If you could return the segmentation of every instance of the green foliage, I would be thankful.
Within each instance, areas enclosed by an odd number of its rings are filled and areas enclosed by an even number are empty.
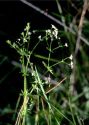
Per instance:
[[[46,70],[44,74],[45,76],[48,72],[50,75],[56,76],[54,74],[54,67],[58,65],[58,64],[71,65],[66,62],[65,61],[69,59],[72,61],[72,55],[62,60],[51,65],[50,62],[51,60],[52,62],[51,55],[53,52],[54,54],[54,51],[59,49],[60,51],[60,47],[66,47],[68,46],[67,43],[63,45],[61,45],[61,43],[54,48],[52,45],[55,40],[58,42],[60,39],[58,32],[58,30],[53,24],[51,29],[44,31],[47,34],[42,38],[40,38],[42,36],[38,36],[39,40],[37,44],[35,46],[31,51],[29,50],[30,46],[29,45],[31,41],[30,39],[31,35],[30,30],[30,25],[28,22],[27,25],[23,33],[22,31],[21,36],[18,42],[16,42],[12,43],[11,41],[7,40],[7,42],[10,46],[16,50],[20,57],[21,68],[21,72],[23,77],[23,81],[24,87],[22,91],[21,95],[23,98],[23,102],[18,114],[17,117],[15,125],[19,125],[21,124],[23,125],[28,124],[32,124],[27,122],[29,121],[30,122],[27,117],[30,119],[29,114],[29,113],[32,114],[34,120],[34,121],[36,125],[40,122],[41,125],[41,121],[40,120],[43,116],[41,115],[44,115],[44,117],[46,121],[46,123],[50,125],[54,124],[58,124],[59,125],[61,122],[62,121],[58,119],[62,119],[64,118],[69,121],[73,124],[71,120],[70,120],[64,115],[60,109],[56,108],[52,101],[51,100],[51,94],[47,94],[52,92],[50,91],[54,91],[56,90],[58,85],[56,86],[57,83],[55,83],[55,87],[54,87],[51,89],[52,84],[51,86],[50,76],[48,82],[47,79],[44,80],[40,77],[39,72],[37,66],[33,64],[30,60],[32,53],[33,55],[33,50],[35,50],[39,42],[46,40],[47,47],[46,48],[49,54],[47,58],[46,56],[47,62],[46,64],[45,61],[42,61],[42,63],[44,67]],[[33,81],[31,87],[32,88],[28,88],[28,78],[31,77],[32,77]],[[35,114],[33,114],[32,113],[33,107],[35,107]],[[30,75],[28,71],[29,67],[31,69],[31,73]],[[45,112],[46,112],[48,116],[46,116]],[[57,111],[57,116],[55,115],[56,113]],[[41,56],[39,55],[39,57],[43,57]],[[56,103],[57,103],[55,99],[54,99]],[[44,76],[43,76],[44,78],[46,77]],[[46,86],[47,90],[45,88]],[[35,96],[34,94],[35,92]]]
[[[72,27],[70,31],[68,32],[66,27],[64,25],[63,29],[59,29],[55,26],[53,25],[52,24],[50,29],[44,30],[36,30],[30,31],[30,24],[28,23],[24,30],[21,34],[20,38],[16,41],[12,42],[8,39],[7,42],[11,48],[15,49],[19,56],[19,60],[18,63],[15,63],[15,67],[19,67],[20,68],[23,80],[20,82],[23,82],[23,89],[22,89],[17,102],[16,108],[14,112],[13,118],[15,121],[15,125],[39,125],[37,124],[44,125],[61,125],[65,124],[74,125],[82,125],[84,124],[83,120],[89,116],[89,87],[88,83],[89,81],[88,72],[89,66],[88,61],[89,63],[89,58],[87,54],[88,50],[88,48],[87,44],[83,43],[80,46],[79,51],[76,57],[76,59],[74,55],[76,43],[76,32],[78,32],[78,26],[76,16],[74,17],[69,13],[65,15],[67,16],[63,16],[63,12],[65,12],[65,8],[61,8],[61,6],[57,0],[57,4],[59,11],[59,13],[52,13],[56,16],[65,24],[67,23],[69,26],[69,28]],[[86,18],[85,17],[83,29],[82,27],[83,32],[82,33],[84,37],[85,35],[86,40],[89,39],[87,35],[89,31],[87,27],[89,24]],[[36,49],[40,47],[42,45],[45,49],[46,54],[36,53]],[[10,108],[10,107],[7,106],[6,108],[0,111],[2,115],[8,112],[13,112]],[[0,66],[8,59],[5,57],[0,56],[1,62],[0,61]],[[33,62],[32,62],[31,58],[35,58],[39,61],[35,63]],[[4,76],[0,81],[0,84],[7,76],[7,74],[5,78]],[[32,41],[34,44],[34,46],[32,46]],[[21,99],[24,100],[20,103]],[[74,63],[76,60],[76,66]],[[73,20],[75,22],[70,22]],[[75,8],[75,4],[73,4],[74,6]],[[70,3],[68,4],[71,4],[71,0]],[[71,31],[72,29],[74,32]],[[78,13],[78,8],[77,11]],[[74,73],[75,70],[75,74]]]

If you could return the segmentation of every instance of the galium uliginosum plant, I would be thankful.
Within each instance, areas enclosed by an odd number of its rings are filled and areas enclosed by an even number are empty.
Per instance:
[[[27,105],[29,98],[28,93],[29,95],[27,85],[28,67],[30,63],[30,59],[31,53],[28,49],[29,48],[30,36],[29,31],[30,27],[29,22],[24,30],[25,31],[21,33],[21,39],[17,39],[19,40],[15,42],[17,43],[13,42],[15,43],[10,43],[12,42],[8,40],[7,43],[19,53],[20,57],[20,62],[22,66],[21,71],[22,75],[24,79],[24,88],[22,92],[23,98],[23,103],[18,114],[18,116],[15,124],[17,125],[20,124],[24,125],[25,123],[26,116],[27,112]]]
[[[70,67],[73,68],[72,55],[71,55],[68,57],[59,61],[52,58],[51,59],[51,54],[55,52],[55,50],[59,49],[61,47],[68,47],[68,44],[66,43],[63,45],[60,44],[60,42],[57,43],[55,48],[52,46],[54,41],[55,39],[55,41],[60,41],[60,37],[58,35],[58,29],[53,25],[52,24],[52,28],[44,31],[45,33],[46,34],[42,37],[40,34],[38,37],[38,41],[31,51],[29,48],[30,48],[31,36],[32,33],[41,32],[39,31],[34,31],[30,32],[30,25],[28,22],[27,25],[24,30],[25,31],[21,33],[21,37],[15,42],[13,43],[9,40],[7,40],[7,42],[10,46],[16,50],[20,57],[19,63],[21,64],[21,71],[23,79],[23,89],[21,94],[23,98],[23,102],[19,110],[15,124],[16,125],[28,125],[33,124],[38,125],[41,119],[44,124],[51,125],[55,123],[57,125],[58,125],[61,123],[61,119],[64,118],[71,122],[63,113],[52,104],[50,95],[47,94],[49,93],[56,89],[66,78],[65,78],[60,82],[56,82],[56,81],[51,79],[50,76],[50,74],[54,76],[53,68],[61,63],[63,63],[68,66],[72,66]],[[45,42],[47,46],[46,48],[48,52],[48,57],[47,57],[40,55],[34,54],[34,56],[39,58],[44,60],[41,62],[46,69],[44,75],[40,75],[36,66],[36,65],[33,64],[30,59],[33,54],[35,49],[41,41],[45,41]],[[31,75],[32,79],[33,80],[30,88],[28,88],[28,77],[30,77]],[[68,60],[66,59],[70,59],[71,61],[71,63],[70,64],[64,61]],[[47,73],[49,73],[49,77],[45,77],[46,72]],[[59,116],[56,117],[55,113],[59,113]],[[34,109],[35,115],[34,114],[34,112],[31,117],[31,114],[33,111]],[[51,88],[51,84],[54,84],[53,88],[52,86]],[[31,72],[29,72],[29,67],[31,70]],[[35,117],[33,119],[32,116],[34,116]],[[51,65],[50,62],[53,62]],[[45,61],[46,59],[46,63]]]

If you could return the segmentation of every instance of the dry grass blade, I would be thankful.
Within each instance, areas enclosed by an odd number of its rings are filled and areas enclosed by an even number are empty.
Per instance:
[[[16,120],[15,125],[20,125],[22,121],[22,125],[23,125],[24,115],[23,117],[24,113],[23,115],[26,105],[27,107],[27,105],[29,98],[27,98],[29,97],[25,98],[23,103],[20,109]]]
[[[84,3],[83,9],[80,20],[78,30],[78,35],[76,45],[75,52],[75,56],[76,56],[80,46],[81,35],[82,31],[83,24],[85,15],[88,8],[88,0],[85,0]]]
[[[56,85],[46,92],[47,95],[49,93],[56,88],[63,82],[68,78],[66,76],[65,78],[56,84]]]
[[[71,79],[72,78],[70,81],[71,85],[71,92],[74,96],[74,92],[76,92],[75,87],[74,89],[74,85],[76,82],[76,69],[77,71],[76,64],[76,60],[77,62],[76,58],[78,51],[80,48],[81,37],[82,33],[82,29],[85,15],[88,8],[88,0],[85,0],[84,3],[82,12],[79,24],[78,29],[78,36],[77,37],[75,50],[73,60],[73,71],[71,75]]]

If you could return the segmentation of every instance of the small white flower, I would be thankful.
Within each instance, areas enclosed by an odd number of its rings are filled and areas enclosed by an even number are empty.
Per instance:
[[[53,24],[52,27],[54,30],[58,30]]]
[[[62,38],[58,37],[59,40]]]
[[[58,29],[53,25],[52,24],[52,29],[54,29],[52,33],[52,34],[57,40],[58,33]]]
[[[41,40],[41,36],[42,35],[38,36],[38,39]]]
[[[20,38],[17,40],[20,41]]]
[[[47,32],[45,33],[51,34],[51,30],[49,29],[45,31]]]
[[[68,47],[68,44],[66,42],[64,46],[67,47]]]
[[[28,35],[31,35],[31,32],[28,32]]]
[[[32,75],[33,76],[35,76],[35,72],[33,70]]]
[[[36,31],[34,30],[31,32],[36,33]]]
[[[24,43],[28,42],[27,41],[27,39],[25,38],[23,38]]]
[[[58,31],[56,30],[55,29],[52,33],[52,34],[57,40]]]
[[[69,58],[71,61],[73,59],[73,55],[71,54]]]

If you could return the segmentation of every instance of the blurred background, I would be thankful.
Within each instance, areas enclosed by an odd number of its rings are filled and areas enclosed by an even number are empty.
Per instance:
[[[29,5],[28,5],[22,1],[18,0],[10,0],[6,1],[0,1],[0,125],[10,125],[14,124],[15,120],[13,117],[14,111],[19,94],[23,88],[21,72],[20,74],[20,69],[11,62],[15,61],[13,62],[18,62],[19,60],[19,56],[16,52],[16,51],[9,47],[6,42],[8,39],[14,42],[19,38],[20,34],[23,30],[27,23],[28,22],[30,22],[31,27],[31,31],[34,30],[45,30],[51,28],[51,24],[55,25],[58,29],[59,31],[59,35],[61,39],[61,43],[63,44],[67,43],[68,47],[60,49],[58,49],[54,54],[53,52],[52,57],[56,60],[60,60],[69,56],[75,52],[77,39],[78,37],[78,30],[82,12],[83,12],[84,1],[82,0],[48,0],[27,0],[27,2],[31,4]],[[75,59],[76,59],[76,63],[75,80],[72,79],[73,84],[73,88],[74,94],[72,99],[72,103],[74,107],[74,115],[78,114],[79,118],[79,119],[83,119],[84,123],[88,125],[88,121],[87,123],[85,119],[88,119],[89,111],[89,6],[88,6],[85,14],[84,17],[81,36],[80,40],[80,44]],[[67,96],[67,90],[70,91],[70,88],[67,86],[71,86],[70,83],[72,84],[70,79],[73,72],[75,71],[73,71],[68,67],[64,65],[59,65],[53,69],[56,75],[56,77],[52,76],[51,75],[52,79],[57,80],[64,77],[64,76],[68,76],[68,80],[60,90],[62,94],[58,92],[56,96],[56,101],[61,104],[62,107],[66,101],[62,100],[64,99],[62,98]],[[35,56],[35,53],[39,55],[45,56],[49,55],[48,54],[43,41],[36,49],[33,55],[31,61],[39,67],[39,70],[42,74],[43,67],[41,67],[42,65],[42,61],[39,57]],[[33,47],[37,41],[35,40],[37,40],[36,36],[32,38],[31,47]],[[64,109],[64,113],[69,117],[70,115],[69,110],[66,106]],[[65,121],[62,121],[61,125],[65,125]],[[38,11],[37,8],[41,8]],[[52,45],[55,46],[55,43]]]

